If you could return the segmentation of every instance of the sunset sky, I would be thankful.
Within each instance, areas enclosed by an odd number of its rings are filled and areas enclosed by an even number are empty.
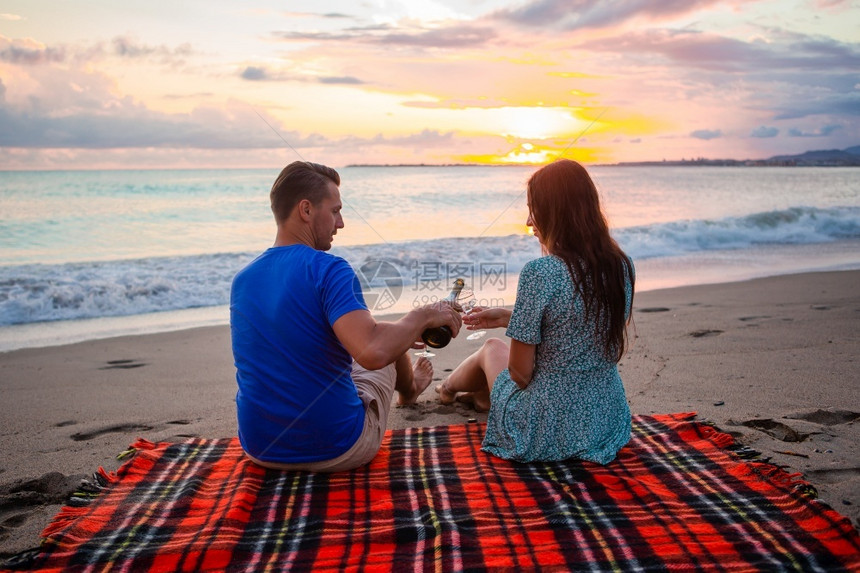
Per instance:
[[[815,149],[841,149],[860,144],[860,1],[820,0],[775,1],[647,0],[314,0],[229,2],[225,1],[5,0],[0,7],[0,169],[203,167],[278,167],[298,156],[338,167],[355,163],[526,163],[547,161],[562,154],[588,163],[693,158],[763,158]]]

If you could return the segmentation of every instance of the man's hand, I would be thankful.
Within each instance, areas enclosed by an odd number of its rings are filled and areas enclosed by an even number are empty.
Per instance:
[[[438,302],[427,305],[422,308],[430,312],[429,320],[431,321],[426,328],[432,328],[440,326],[448,326],[451,330],[453,337],[456,337],[461,327],[463,320],[460,314],[460,306],[448,301],[438,301]]]

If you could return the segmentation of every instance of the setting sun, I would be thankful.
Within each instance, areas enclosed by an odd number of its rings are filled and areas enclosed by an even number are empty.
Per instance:
[[[573,117],[569,109],[534,107],[503,107],[493,111],[493,115],[498,117],[501,135],[533,139],[544,139],[569,133],[577,128],[580,122]]]

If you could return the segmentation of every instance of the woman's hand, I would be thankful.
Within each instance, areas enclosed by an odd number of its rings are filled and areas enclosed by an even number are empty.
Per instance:
[[[489,308],[475,307],[469,314],[463,316],[463,322],[468,330],[474,330],[494,328],[507,328],[511,317],[512,311],[504,308]]]

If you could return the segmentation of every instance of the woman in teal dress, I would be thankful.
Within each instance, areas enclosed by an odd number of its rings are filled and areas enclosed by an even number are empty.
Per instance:
[[[455,369],[444,383],[437,387],[442,403],[451,403],[460,396],[474,402],[476,409],[489,411],[483,450],[502,458],[525,462],[578,458],[606,465],[630,439],[631,416],[617,365],[624,352],[634,290],[634,271],[632,262],[611,237],[594,184],[583,166],[571,160],[559,160],[536,171],[528,182],[529,225],[540,242],[545,256],[527,263],[521,272],[514,311],[501,308],[477,309],[463,318],[468,329],[506,327],[511,346],[493,337]]]

